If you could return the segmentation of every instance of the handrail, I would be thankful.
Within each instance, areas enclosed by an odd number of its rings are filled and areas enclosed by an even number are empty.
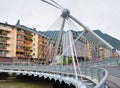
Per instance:
[[[104,70],[105,74],[104,72],[104,77],[103,77],[101,81],[100,79],[100,82],[93,88],[100,88],[106,86],[104,85],[106,80],[107,80],[108,74],[107,70],[103,68],[98,68]]]
[[[42,66],[38,65],[40,66],[34,64],[30,64],[29,62],[29,64],[23,63],[22,64],[18,63],[0,63],[0,69],[10,69],[14,70],[18,69],[20,70],[24,70],[33,71],[31,70],[39,72],[40,70],[40,72],[51,73],[59,74],[68,75],[74,75],[73,67],[71,66],[58,66],[60,65],[52,66],[44,66],[40,65]],[[79,78],[81,75],[85,75],[83,76],[87,78],[88,76],[89,78],[89,79],[95,83],[93,79],[93,78],[97,80],[97,82],[95,86],[93,87],[95,88],[99,88],[103,87],[108,75],[108,72],[103,68],[96,67],[80,66],[81,70],[81,74],[78,73]]]
[[[87,66],[85,65],[90,66],[104,66],[102,65],[107,66],[116,65],[120,64],[120,58],[106,58],[108,59],[99,60],[91,61],[87,61],[81,62],[82,67],[83,66]]]
[[[94,88],[105,88],[102,86],[106,86],[104,85],[106,80],[107,80],[108,74],[107,70],[103,68],[99,67],[91,66],[90,67],[86,66],[81,66],[81,69],[84,68],[84,71],[81,70],[81,73],[85,73],[84,74],[86,78],[89,77],[89,79],[96,83],[96,87],[95,85]],[[97,84],[95,81],[97,80]],[[96,80],[94,80],[95,78]],[[94,78],[94,79],[93,80],[93,78]]]

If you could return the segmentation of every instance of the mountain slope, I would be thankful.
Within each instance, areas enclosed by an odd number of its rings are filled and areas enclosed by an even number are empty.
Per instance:
[[[94,32],[106,41],[115,48],[118,49],[120,49],[120,40],[117,39],[107,34],[103,33],[99,30],[94,30]]]

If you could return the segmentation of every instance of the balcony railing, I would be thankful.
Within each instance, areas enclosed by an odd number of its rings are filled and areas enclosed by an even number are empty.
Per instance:
[[[12,29],[13,28],[5,27],[0,26],[0,30],[10,32]],[[11,29],[11,30],[10,31],[10,29]]]
[[[30,45],[26,44],[23,46],[31,48],[33,47],[32,44],[28,44]]]
[[[24,55],[20,54],[16,54],[17,57],[24,58]]]
[[[0,40],[0,44],[12,44],[10,42],[6,41],[5,42],[1,41]]]
[[[24,41],[26,39],[17,37],[17,40],[21,40]]]
[[[24,49],[18,49],[17,47],[16,51],[19,52],[24,52]]]
[[[31,34],[25,34],[25,37],[32,38],[34,36]]]
[[[20,31],[18,31],[17,34],[24,35],[25,35],[25,33]]]
[[[24,43],[17,43],[17,46],[25,46]]]
[[[25,41],[29,41],[32,42],[33,41],[32,38],[25,38]]]

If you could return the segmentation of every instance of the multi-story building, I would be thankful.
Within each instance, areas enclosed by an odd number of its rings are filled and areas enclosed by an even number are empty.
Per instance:
[[[45,61],[48,54],[46,53],[50,50],[48,50],[49,44],[49,38],[42,34],[37,31],[36,30],[35,28],[33,29],[26,27],[22,25],[20,25],[20,21],[18,21],[16,25],[10,25],[6,23],[0,23],[0,61],[6,62],[7,61],[30,61],[40,63],[42,61],[44,64],[44,60]]]
[[[74,55],[76,53],[78,60],[96,60],[96,58],[100,58],[98,59],[102,58],[102,59],[110,57],[110,50],[100,47],[96,47],[94,46],[88,41],[87,40],[83,35],[82,37],[75,42],[73,48],[74,46],[75,51],[74,49]],[[76,40],[79,35],[79,33],[75,31],[69,30],[71,31],[66,31],[68,32],[64,33],[63,38],[63,53],[68,47],[69,45],[70,47],[70,36],[68,35],[72,35],[71,38],[71,40],[72,42]],[[72,55],[70,48],[65,52],[67,53],[64,53],[64,56],[67,57],[71,57]]]
[[[81,37],[81,38],[77,40],[74,44],[74,53],[76,53],[75,58],[77,54],[77,58],[80,60],[82,60],[86,59],[87,55],[87,48],[86,43],[87,45],[86,39],[83,37]],[[72,44],[74,40],[76,40],[79,35],[80,34],[75,31],[69,30],[71,31],[66,31],[68,32],[64,33],[62,40],[63,38],[63,53],[68,47],[68,45],[69,47],[71,43]],[[67,57],[71,57],[72,55],[71,49],[69,48],[66,52],[65,54],[64,52],[64,56]],[[71,42],[70,40],[71,38]]]
[[[10,61],[13,59],[10,57],[15,57],[15,50],[13,44],[14,46],[14,39],[15,41],[14,37],[16,36],[13,35],[14,31],[13,27],[14,28],[12,25],[8,25],[7,23],[3,24],[5,23],[0,23],[0,61],[4,62],[5,61]]]
[[[27,26],[20,25],[20,21],[18,21],[16,25],[11,25],[7,23],[0,23],[0,62],[4,62],[19,61],[29,61],[39,63],[47,63],[51,61],[54,57],[55,47],[56,37],[49,37],[51,38],[46,37],[47,35],[46,36],[40,32],[36,31],[36,30],[34,27],[33,29],[31,28],[25,27]],[[77,57],[78,58],[86,60],[88,58],[91,60],[93,60],[93,58],[98,56],[103,58],[111,57],[110,56],[110,51],[106,49],[102,48],[100,48],[98,54],[92,51],[95,51],[95,48],[84,38],[86,37],[81,37],[75,44],[75,46]],[[57,53],[58,56],[62,54],[63,52],[65,57],[71,57],[71,51],[72,50],[68,49],[68,52],[64,53],[65,49],[67,49],[69,45],[70,47],[69,33],[71,32],[72,37],[71,35],[72,41],[73,41],[77,38],[79,34],[77,32],[73,31],[69,31],[65,32],[62,38],[62,42],[59,45]],[[51,36],[55,35],[55,33],[50,33]],[[95,53],[97,56],[94,56]]]

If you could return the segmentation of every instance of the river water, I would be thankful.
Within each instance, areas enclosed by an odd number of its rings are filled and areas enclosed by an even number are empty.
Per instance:
[[[14,81],[8,81],[0,82],[0,88],[53,88],[51,83],[47,82],[44,82],[40,81],[42,82],[30,81],[19,81],[21,80],[17,81],[16,80]]]

